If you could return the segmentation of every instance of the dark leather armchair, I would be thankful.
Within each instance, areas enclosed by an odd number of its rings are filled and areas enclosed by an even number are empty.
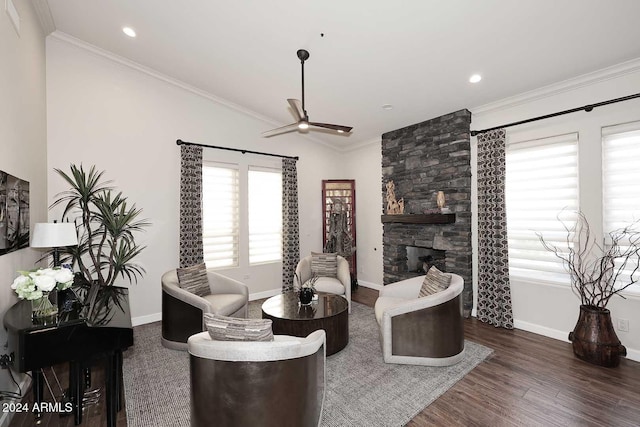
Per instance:
[[[280,335],[274,336],[274,341],[213,341],[207,332],[197,334],[189,338],[191,399],[191,427],[226,427],[249,426],[272,427],[292,426],[299,427],[315,427],[320,424],[324,400],[325,376],[325,330],[318,330],[303,338]]]
[[[464,285],[463,277],[448,272],[452,281],[447,289],[425,297],[418,297],[425,276],[416,277],[384,286],[375,305],[375,315],[380,328],[380,336],[385,363],[392,363],[437,366],[453,365],[462,359],[464,352],[464,328],[461,295]]]
[[[180,350],[186,350],[188,337],[205,330],[203,313],[213,313],[225,316],[246,318],[248,307],[248,290],[247,286],[235,280],[211,271],[207,271],[211,294],[204,297],[199,296],[189,292],[179,286],[176,270],[174,269],[164,274],[161,279],[162,287],[162,345],[169,348]]]

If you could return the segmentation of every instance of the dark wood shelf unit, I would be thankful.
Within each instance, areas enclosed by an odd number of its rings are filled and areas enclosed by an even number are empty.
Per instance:
[[[448,224],[455,223],[456,216],[453,212],[448,214],[406,214],[384,215],[381,216],[382,223],[393,223],[416,224]]]

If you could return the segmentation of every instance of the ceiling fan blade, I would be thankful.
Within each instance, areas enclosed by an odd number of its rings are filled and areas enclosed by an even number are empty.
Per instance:
[[[291,107],[294,113],[294,115],[297,121],[298,121],[302,120],[305,115],[300,101],[296,99],[287,99],[287,100]]]
[[[261,135],[264,137],[270,137],[276,135],[293,131],[298,129],[298,123],[293,123],[288,125],[263,132]]]
[[[309,125],[317,127],[330,129],[338,131],[341,131],[345,133],[349,133],[353,128],[352,127],[340,125],[323,123],[311,122],[309,122]]]

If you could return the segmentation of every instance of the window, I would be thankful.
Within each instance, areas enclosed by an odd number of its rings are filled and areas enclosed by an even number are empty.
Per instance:
[[[203,179],[202,187],[203,199],[203,244],[204,260],[209,268],[238,266],[239,242],[239,174],[236,166],[209,162],[204,162],[202,171]]]
[[[250,265],[281,261],[282,222],[282,178],[281,171],[277,169],[239,164],[212,162],[204,160],[203,165],[203,243],[204,259],[208,268],[240,267]]]
[[[560,247],[567,247],[567,233],[557,215],[562,212],[561,218],[569,228],[575,224],[575,213],[578,209],[578,133],[572,133],[548,138],[508,143],[506,151],[506,202],[510,276],[518,278],[565,284],[570,284],[570,276],[564,268],[563,262],[552,253],[546,250],[540,242],[536,232],[540,233],[546,241]]]
[[[640,170],[638,166],[640,162],[640,122],[603,128],[602,134],[603,154],[603,211],[605,244],[610,244],[608,233],[623,228],[640,219]],[[625,269],[615,285],[623,285],[628,283],[632,267]],[[635,285],[626,289],[636,288],[634,292],[640,292],[640,286]]]
[[[280,171],[250,167],[248,173],[249,245],[249,263],[252,264],[277,261],[281,261],[282,223],[282,176]]]

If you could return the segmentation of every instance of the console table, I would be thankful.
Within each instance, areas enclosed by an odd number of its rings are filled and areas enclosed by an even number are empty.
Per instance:
[[[43,397],[43,368],[66,362],[70,363],[69,393],[73,407],[74,421],[76,425],[82,423],[82,398],[84,391],[83,364],[101,357],[106,360],[105,369],[107,424],[110,427],[116,426],[116,412],[120,410],[122,405],[122,351],[134,344],[128,298],[128,289],[112,286],[93,293],[90,303],[73,311],[62,313],[54,320],[49,323],[39,324],[31,319],[31,302],[26,300],[19,301],[6,312],[3,323],[8,334],[9,352],[14,352],[14,367],[20,372],[32,371],[33,390],[36,403],[40,404]]]

